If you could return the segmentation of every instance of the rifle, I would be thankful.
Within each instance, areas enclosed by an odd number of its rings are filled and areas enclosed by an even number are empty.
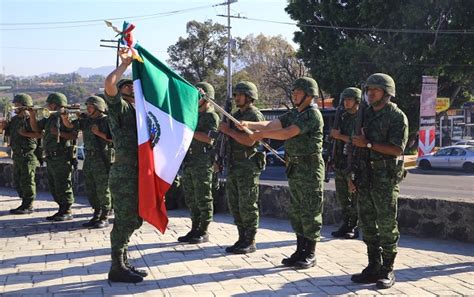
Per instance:
[[[350,176],[348,182],[349,192],[357,192],[356,181],[361,178],[362,171],[356,166],[361,165],[362,162],[366,162],[368,157],[368,148],[362,148],[354,147],[350,141],[347,147],[347,166],[344,172]],[[365,100],[361,100],[359,107],[355,124],[354,135],[359,136],[363,134],[363,123],[366,111],[368,106]]]
[[[226,162],[226,149],[227,137],[224,133],[219,133],[216,148],[218,147],[219,149],[218,153],[214,156],[216,171],[216,173],[221,173],[227,165]],[[224,107],[225,112],[230,113],[232,109],[232,99],[230,96],[226,99]],[[222,122],[227,122],[227,118],[224,116],[222,120]]]
[[[324,180],[327,184],[330,180],[329,173],[333,168],[334,170],[334,163],[336,152],[336,147],[337,141],[333,138],[328,135],[328,141],[329,143],[328,148],[330,149],[330,153],[327,158],[325,170],[325,180]],[[340,102],[336,112],[333,124],[331,128],[334,129],[339,129],[340,124],[339,124],[342,113],[344,111],[344,107],[342,102]]]

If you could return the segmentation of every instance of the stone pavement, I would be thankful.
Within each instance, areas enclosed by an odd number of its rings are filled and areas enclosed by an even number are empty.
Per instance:
[[[169,211],[170,221],[168,230],[164,236],[147,223],[132,237],[131,254],[137,267],[146,267],[150,273],[144,282],[137,284],[110,284],[106,279],[110,264],[109,249],[109,228],[102,230],[81,229],[81,224],[88,219],[91,211],[83,197],[74,206],[75,220],[54,224],[43,219],[57,209],[49,194],[41,193],[35,205],[37,211],[33,215],[19,216],[10,215],[7,210],[19,206],[19,200],[11,189],[0,188],[0,296],[106,296],[113,295],[186,296],[279,296],[376,295],[386,294],[392,295],[432,296],[474,295],[474,245],[457,242],[415,238],[402,235],[396,266],[397,284],[389,290],[376,290],[375,285],[358,285],[350,282],[350,275],[360,271],[366,264],[365,246],[361,240],[337,240],[330,238],[330,234],[337,226],[324,226],[322,240],[317,247],[318,264],[314,268],[298,271],[280,266],[281,259],[294,251],[295,239],[287,220],[261,218],[261,225],[257,237],[258,252],[247,255],[228,255],[223,249],[235,241],[237,233],[228,214],[218,213],[210,227],[211,242],[199,245],[179,244],[175,239],[189,230],[190,224],[186,210]]]

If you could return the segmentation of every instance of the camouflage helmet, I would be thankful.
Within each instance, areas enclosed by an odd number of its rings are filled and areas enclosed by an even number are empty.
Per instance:
[[[33,106],[33,101],[31,96],[25,93],[19,93],[15,95],[13,99],[13,103],[19,103],[24,106],[30,107]]]
[[[86,105],[92,105],[98,110],[102,112],[105,112],[107,108],[105,101],[105,100],[98,96],[90,96],[86,101]]]
[[[380,73],[376,73],[369,76],[366,81],[365,88],[371,87],[383,89],[387,94],[393,97],[395,97],[396,93],[395,88],[395,83],[392,77],[386,74]]]
[[[67,106],[67,98],[63,93],[55,92],[56,93],[52,93],[47,97],[46,102],[49,103],[53,103],[57,105],[62,107]]]
[[[258,91],[256,86],[254,83],[247,81],[241,81],[235,85],[234,89],[234,93],[243,93],[249,97],[254,100],[258,100]]]
[[[120,90],[121,87],[126,84],[133,84],[133,81],[131,79],[123,78],[119,80],[116,85],[118,90]]]
[[[300,89],[304,91],[307,95],[315,97],[318,97],[319,90],[317,82],[313,79],[309,77],[302,77],[295,80],[292,85],[292,89]]]
[[[341,101],[345,99],[343,98],[354,98],[356,102],[360,102],[361,101],[362,91],[358,88],[353,87],[349,87],[349,88],[344,89],[340,96]]]
[[[214,87],[210,84],[206,82],[200,82],[196,84],[195,87],[198,88],[202,89],[209,98],[213,100],[215,99],[215,92]]]

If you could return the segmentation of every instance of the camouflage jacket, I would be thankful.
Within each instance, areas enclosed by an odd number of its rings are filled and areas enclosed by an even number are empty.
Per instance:
[[[28,154],[33,154],[37,146],[37,138],[24,137],[17,132],[23,127],[27,132],[33,132],[28,117],[24,117],[14,116],[8,124],[5,131],[10,137],[10,145],[13,152],[13,156],[20,156]]]
[[[51,128],[58,128],[58,122],[59,124],[59,132],[73,132],[77,130],[71,129],[64,126],[59,114],[52,114],[49,118],[45,118],[38,122],[38,126],[40,130],[44,130],[43,143],[43,148],[47,156],[53,153],[58,153],[60,154],[65,153],[68,148],[73,146],[73,141],[65,139],[61,137],[59,139],[59,144],[57,141],[57,135],[53,135],[51,132]]]
[[[116,160],[118,164],[123,160],[131,160],[128,162],[137,164],[138,156],[138,140],[136,122],[136,114],[134,106],[122,98],[123,97],[119,94],[113,97],[105,94],[106,101],[108,105],[108,118],[115,151]]]
[[[300,112],[295,108],[291,110],[279,117],[281,123],[283,128],[295,125],[300,129],[300,134],[285,141],[285,151],[290,156],[299,156],[319,154],[322,154],[323,134],[323,128],[324,124],[322,116],[316,105],[311,105]]]
[[[239,108],[239,110],[232,114],[237,120],[242,121],[254,121],[252,122],[264,121],[265,119],[263,115],[258,108],[252,105],[244,111],[242,113]],[[252,147],[248,147],[239,143],[235,140],[229,137],[228,144],[230,148],[229,152],[235,157],[235,155],[242,155],[244,154],[251,155],[255,153],[259,144],[256,142]],[[232,122],[230,126],[234,129],[237,129]]]
[[[196,161],[210,161],[210,152],[213,147],[209,144],[193,139],[188,150],[185,160],[185,162]],[[218,126],[219,122],[219,117],[217,113],[212,108],[199,113],[197,126],[195,132],[202,132],[207,134],[210,131],[217,131]]]
[[[105,115],[101,117],[95,118],[88,117],[79,119],[73,122],[74,127],[77,129],[82,130],[84,144],[84,148],[88,151],[102,151],[110,147],[111,143],[95,135],[91,130],[93,125],[97,125],[100,131],[106,134],[108,138],[111,138],[111,135],[108,121]]]
[[[396,104],[390,102],[383,108],[376,112],[370,107],[368,107],[364,121],[363,127],[364,127],[366,138],[372,142],[390,144],[397,146],[403,151],[404,150],[408,140],[408,121],[406,115],[398,108]],[[379,153],[373,150],[369,150],[369,160],[395,159],[394,156]]]

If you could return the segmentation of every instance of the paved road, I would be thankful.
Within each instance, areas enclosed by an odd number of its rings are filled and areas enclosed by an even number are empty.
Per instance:
[[[429,198],[441,198],[450,200],[454,200],[474,202],[474,173],[465,173],[461,171],[451,170],[430,170],[426,171],[414,167],[408,169],[409,173],[406,178],[401,184],[401,194],[407,196]],[[284,167],[280,166],[268,166],[266,170],[262,173],[261,182],[265,184],[276,185],[287,185],[287,179],[284,172]],[[334,189],[334,180],[332,177],[330,182],[324,186],[328,189]]]
[[[137,266],[146,268],[150,274],[142,284],[111,284],[106,281],[107,272],[110,266],[109,249],[109,234],[111,227],[101,230],[81,229],[81,223],[85,222],[91,211],[83,197],[72,207],[76,218],[71,222],[52,223],[43,219],[57,209],[49,195],[41,192],[35,204],[37,212],[28,216],[13,216],[7,210],[20,204],[12,190],[0,188],[0,296],[108,296],[112,295],[161,296],[285,296],[300,294],[307,296],[350,295],[371,296],[385,294],[401,296],[448,296],[471,295],[474,291],[474,245],[451,241],[420,239],[409,236],[402,236],[396,266],[397,284],[389,290],[376,290],[374,285],[358,285],[350,282],[350,275],[359,271],[366,265],[365,245],[359,240],[335,240],[328,237],[334,226],[324,226],[322,240],[317,247],[318,265],[310,269],[297,271],[280,266],[281,259],[294,251],[295,239],[288,221],[261,217],[261,227],[257,235],[258,252],[248,255],[228,255],[223,249],[235,241],[237,233],[229,214],[217,214],[210,227],[211,242],[199,245],[179,244],[175,239],[189,230],[190,222],[186,210],[170,211],[170,221],[168,231],[163,235],[147,223],[131,237],[131,256]]]

